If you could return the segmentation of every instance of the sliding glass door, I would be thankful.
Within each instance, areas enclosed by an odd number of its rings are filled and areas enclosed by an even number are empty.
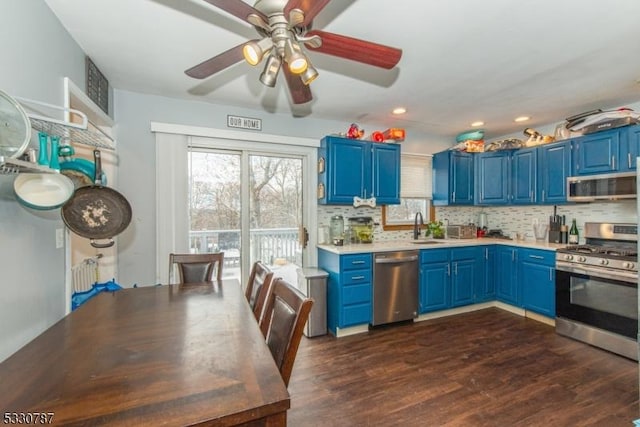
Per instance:
[[[217,150],[190,147],[189,153],[189,249],[194,253],[223,251],[225,255],[223,277],[236,277],[243,281],[247,280],[251,265],[258,260],[263,261],[279,275],[295,282],[296,266],[303,266],[300,232],[303,222],[303,158],[265,152],[253,152],[249,150]]]

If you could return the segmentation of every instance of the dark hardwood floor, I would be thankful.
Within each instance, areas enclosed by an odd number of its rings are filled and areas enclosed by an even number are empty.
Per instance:
[[[290,383],[291,405],[288,415],[289,426],[613,426],[633,426],[632,421],[639,418],[638,399],[638,363],[556,334],[553,327],[497,309],[491,309],[415,323],[382,328],[358,335],[337,339],[331,336],[302,339]]]

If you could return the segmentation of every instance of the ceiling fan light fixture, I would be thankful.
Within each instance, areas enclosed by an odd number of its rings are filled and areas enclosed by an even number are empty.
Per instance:
[[[265,38],[257,42],[253,40],[245,44],[242,50],[245,61],[251,65],[254,66],[261,62],[265,54],[269,52],[273,47],[273,41],[269,38]]]
[[[315,69],[311,63],[308,63],[307,68],[301,75],[301,79],[305,85],[308,85],[317,78],[319,74],[317,70]]]
[[[306,57],[302,52],[300,47],[296,42],[294,43],[291,39],[287,39],[285,43],[284,52],[284,58],[288,65],[290,71],[294,74],[301,74],[305,72],[308,68],[309,62]]]
[[[281,65],[281,59],[275,55],[271,54],[268,58],[266,63],[264,69],[259,78],[262,83],[266,86],[271,87],[275,87],[276,82],[277,78]]]

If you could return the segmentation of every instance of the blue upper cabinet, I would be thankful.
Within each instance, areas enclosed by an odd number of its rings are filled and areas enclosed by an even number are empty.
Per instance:
[[[483,205],[529,204],[536,203],[536,173],[537,161],[536,148],[528,148],[524,149],[481,153],[476,155],[476,204]]]
[[[621,139],[626,139],[627,133],[627,128],[622,128],[599,132],[574,139],[573,162],[573,175],[582,175],[606,173],[618,171],[620,167],[620,153]]]
[[[527,148],[514,151],[511,156],[511,203],[516,204],[534,204],[537,200],[537,148]]]
[[[400,203],[400,166],[401,162],[400,155],[400,145],[396,144],[389,144],[371,143],[372,163],[372,193],[376,198],[377,204],[386,205]]]
[[[567,141],[540,146],[537,150],[538,159],[537,182],[538,203],[543,204],[553,204],[566,203],[567,199],[566,177],[571,176],[571,157],[572,142],[568,139]]]
[[[640,126],[631,126],[626,129],[627,135],[621,142],[620,172],[631,171],[636,171],[636,159],[640,154]]]
[[[509,188],[510,166],[510,151],[497,151],[477,154],[476,157],[475,167],[476,175],[475,179],[476,183],[476,204],[487,205],[505,204],[509,203]]]
[[[383,144],[331,136],[322,139],[319,151],[319,159],[320,163],[318,200],[319,204],[352,204],[354,196],[364,198],[377,197],[377,204],[400,204],[400,146],[396,144]]]
[[[436,206],[451,205],[474,205],[474,159],[472,154],[468,153],[449,150],[434,154],[433,161],[433,203]]]

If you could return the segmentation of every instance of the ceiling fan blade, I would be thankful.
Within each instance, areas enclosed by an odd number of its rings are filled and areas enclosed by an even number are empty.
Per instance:
[[[249,23],[248,19],[249,15],[253,14],[258,16],[262,18],[264,22],[268,22],[267,18],[264,14],[253,7],[246,3],[241,0],[204,0],[207,2],[239,18]]]
[[[188,76],[199,79],[203,79],[212,75],[234,64],[243,60],[244,58],[242,50],[245,43],[243,43],[207,60],[185,71]]]
[[[402,50],[395,48],[338,34],[316,30],[311,30],[304,35],[308,37],[315,35],[319,36],[323,44],[319,47],[307,46],[310,50],[319,52],[387,69],[393,68],[399,61],[402,55]]]
[[[292,99],[294,104],[303,104],[312,100],[313,99],[311,91],[309,87],[303,83],[299,76],[294,74],[290,72],[286,65],[282,67]]]
[[[308,27],[316,15],[328,4],[330,0],[289,0],[287,4],[284,9],[285,16],[289,16],[289,12],[293,9],[301,9],[304,13],[304,20],[302,26]]]

